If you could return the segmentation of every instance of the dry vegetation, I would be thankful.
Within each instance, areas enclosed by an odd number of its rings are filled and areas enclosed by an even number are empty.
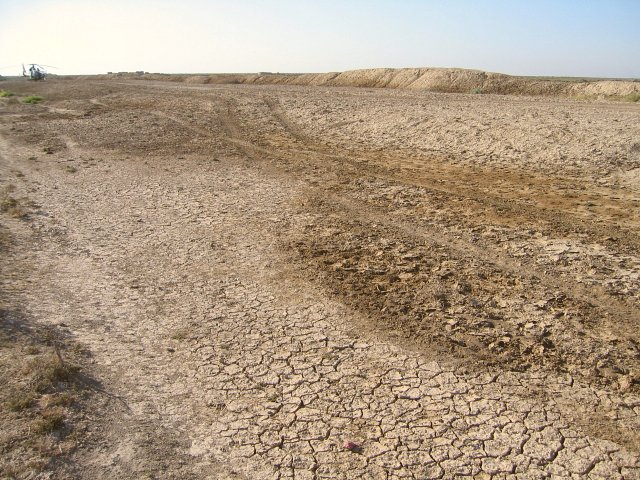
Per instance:
[[[19,312],[3,308],[0,313],[0,382],[3,386],[0,394],[2,433],[0,437],[0,449],[3,459],[0,465],[0,475],[4,478],[26,478],[42,471],[57,469],[56,462],[64,463],[65,457],[75,450],[79,434],[76,429],[76,421],[81,415],[77,411],[85,400],[85,387],[80,380],[77,363],[84,360],[80,347],[69,340],[62,340],[54,329],[30,324]]]

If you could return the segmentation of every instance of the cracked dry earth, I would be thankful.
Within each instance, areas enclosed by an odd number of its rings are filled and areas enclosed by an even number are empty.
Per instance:
[[[53,80],[41,83],[5,82],[7,91],[42,94],[45,103],[30,106],[6,99],[0,108],[1,181],[29,210],[23,220],[2,216],[14,239],[6,261],[22,267],[2,284],[12,306],[33,321],[57,326],[92,352],[86,367],[108,395],[87,412],[87,434],[54,475],[78,478],[380,479],[403,478],[640,478],[639,297],[640,106],[633,104],[359,89],[247,86],[197,86],[142,82]]]

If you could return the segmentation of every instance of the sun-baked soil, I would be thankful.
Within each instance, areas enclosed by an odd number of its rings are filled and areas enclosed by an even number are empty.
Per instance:
[[[357,88],[236,85],[202,85],[139,81],[58,79],[39,83],[3,81],[2,88],[17,95],[0,101],[0,179],[4,194],[3,230],[9,232],[3,263],[16,274],[2,279],[2,312],[19,311],[25,322],[62,329],[89,353],[80,370],[99,383],[93,415],[83,424],[84,440],[49,467],[55,476],[86,478],[450,478],[466,474],[482,478],[640,478],[640,406],[640,105],[631,103]],[[19,98],[29,92],[45,97],[41,104],[24,105]]]

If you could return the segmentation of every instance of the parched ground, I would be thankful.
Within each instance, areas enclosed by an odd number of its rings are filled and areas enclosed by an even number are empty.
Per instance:
[[[31,357],[68,369],[22,407],[7,403],[0,430],[2,474],[19,478],[205,478],[219,479],[412,478],[640,478],[640,289],[640,104],[344,88],[178,84],[137,81],[59,79],[40,83],[4,82],[1,87],[17,95],[0,99],[1,279],[1,379],[19,390],[35,370],[13,368]],[[31,440],[33,421],[70,388],[76,401],[56,406],[60,421]],[[20,103],[28,92],[45,97],[38,105]]]

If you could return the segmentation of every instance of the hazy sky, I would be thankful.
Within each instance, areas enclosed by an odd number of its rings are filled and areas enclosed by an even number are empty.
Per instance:
[[[526,75],[640,77],[640,28],[638,22],[640,0],[263,0],[0,0],[0,74],[11,75],[20,71],[11,65],[35,62],[59,67],[54,73],[71,74],[142,70],[153,72],[319,72],[378,67],[459,67]]]

